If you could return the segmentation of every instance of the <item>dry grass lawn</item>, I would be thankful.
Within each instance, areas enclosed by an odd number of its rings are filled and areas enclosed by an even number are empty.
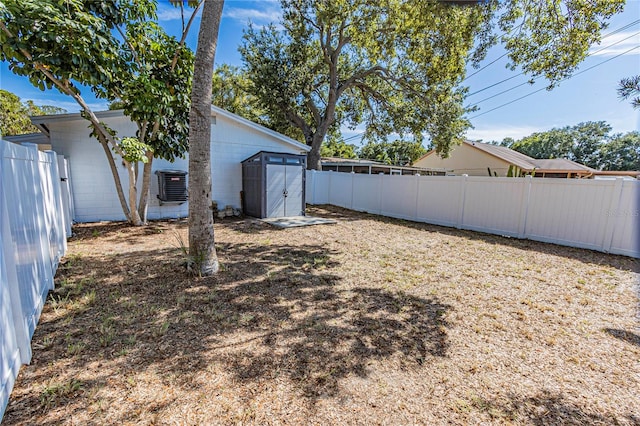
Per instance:
[[[376,217],[330,207],[312,208],[310,214],[338,218],[338,224],[281,230],[251,219],[226,221],[216,224],[217,249],[224,270],[217,276],[205,279],[185,276],[178,239],[187,239],[185,222],[156,222],[146,228],[131,228],[115,223],[78,225],[33,340],[33,363],[22,369],[4,419],[5,425],[90,424],[391,424],[640,424],[640,345],[638,285],[639,260],[582,250]]]

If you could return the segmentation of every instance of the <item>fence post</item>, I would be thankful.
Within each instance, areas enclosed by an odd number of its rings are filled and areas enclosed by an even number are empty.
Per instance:
[[[421,180],[419,174],[415,174],[417,175],[414,175],[417,180],[416,179],[415,190],[415,205],[414,214],[413,216],[415,221],[418,221],[418,214],[419,196],[419,192],[420,194],[419,188]]]
[[[459,197],[459,210],[456,227],[458,229],[462,229],[463,225],[466,194],[466,190],[468,179],[468,174],[463,174],[461,178],[461,188]]]
[[[378,176],[379,176],[378,197],[378,215],[382,215],[382,204],[383,194],[384,180],[383,180],[385,175],[383,173],[379,173]]]
[[[622,194],[624,179],[619,177],[615,181],[609,205],[609,209],[605,212],[605,223],[603,236],[602,249],[604,252],[609,253],[612,245],[614,233],[620,212],[620,202]]]
[[[352,171],[350,174],[351,176],[351,191],[350,204],[349,209],[353,210],[354,193],[355,179],[355,172]]]
[[[527,238],[527,233],[526,231],[527,223],[529,206],[531,189],[533,179],[531,175],[527,175],[523,180],[523,193],[520,211],[520,215],[518,235],[519,238]]]
[[[306,175],[305,196],[305,202],[309,204],[315,204],[314,200],[315,196],[315,170],[305,170]]]

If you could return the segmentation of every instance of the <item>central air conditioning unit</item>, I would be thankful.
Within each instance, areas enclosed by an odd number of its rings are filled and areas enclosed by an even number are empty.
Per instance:
[[[178,170],[159,170],[154,173],[158,176],[158,183],[159,193],[157,197],[160,201],[160,205],[167,204],[182,204],[188,200],[188,194],[186,178],[187,172]]]

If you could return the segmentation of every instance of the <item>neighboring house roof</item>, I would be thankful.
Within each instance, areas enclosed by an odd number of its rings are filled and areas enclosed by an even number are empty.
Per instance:
[[[465,140],[463,143],[485,153],[518,167],[525,172],[531,172],[558,173],[567,173],[590,174],[597,172],[595,169],[567,159],[535,159],[526,155],[506,147],[479,142]],[[432,150],[420,158],[418,161],[430,155],[435,155],[436,150]]]
[[[310,147],[291,138],[225,110],[216,106],[212,105],[211,112],[211,116],[222,116],[241,125],[251,128],[257,131],[271,136],[283,142],[294,146],[306,152],[310,151]],[[45,134],[49,135],[48,123],[60,122],[83,119],[79,113],[72,113],[70,114],[60,114],[39,116],[31,117],[31,121],[35,125]],[[112,117],[119,117],[124,115],[123,110],[111,110],[95,112],[95,115],[100,119]]]
[[[333,157],[322,157],[321,160],[322,164],[326,164],[353,165],[374,165],[389,166],[383,163],[371,160],[361,159],[356,159]]]
[[[580,172],[591,173],[596,172],[596,170],[582,164],[566,159],[531,159],[530,162],[535,166],[536,170],[551,170],[560,172]]]
[[[365,167],[374,168],[377,170],[383,169],[394,170],[400,170],[404,172],[407,171],[407,174],[421,173],[422,172],[426,174],[440,174],[444,175],[449,170],[437,168],[425,168],[410,166],[401,166],[391,165],[376,161],[364,159],[351,159],[335,157],[321,157],[321,165],[324,167],[343,167],[341,168],[350,167],[354,168],[356,167],[361,168]]]
[[[464,141],[463,143],[474,147],[488,154],[501,159],[520,168],[524,171],[531,171],[536,167],[531,161],[535,159],[506,147],[495,145],[478,142]]]

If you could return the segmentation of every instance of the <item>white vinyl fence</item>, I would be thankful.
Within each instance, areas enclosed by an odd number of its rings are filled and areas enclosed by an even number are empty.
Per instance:
[[[329,204],[363,212],[421,222],[595,250],[640,258],[640,181],[619,179],[605,180],[476,177],[460,176],[398,176],[308,171],[306,182],[306,201],[311,204]]]
[[[31,359],[30,343],[48,291],[53,289],[55,272],[61,257],[66,251],[66,229],[70,227],[70,219],[66,218],[56,153],[50,152],[39,152],[37,148],[17,145],[0,139],[0,334],[0,420],[4,414],[10,393],[21,364],[29,363]]]

